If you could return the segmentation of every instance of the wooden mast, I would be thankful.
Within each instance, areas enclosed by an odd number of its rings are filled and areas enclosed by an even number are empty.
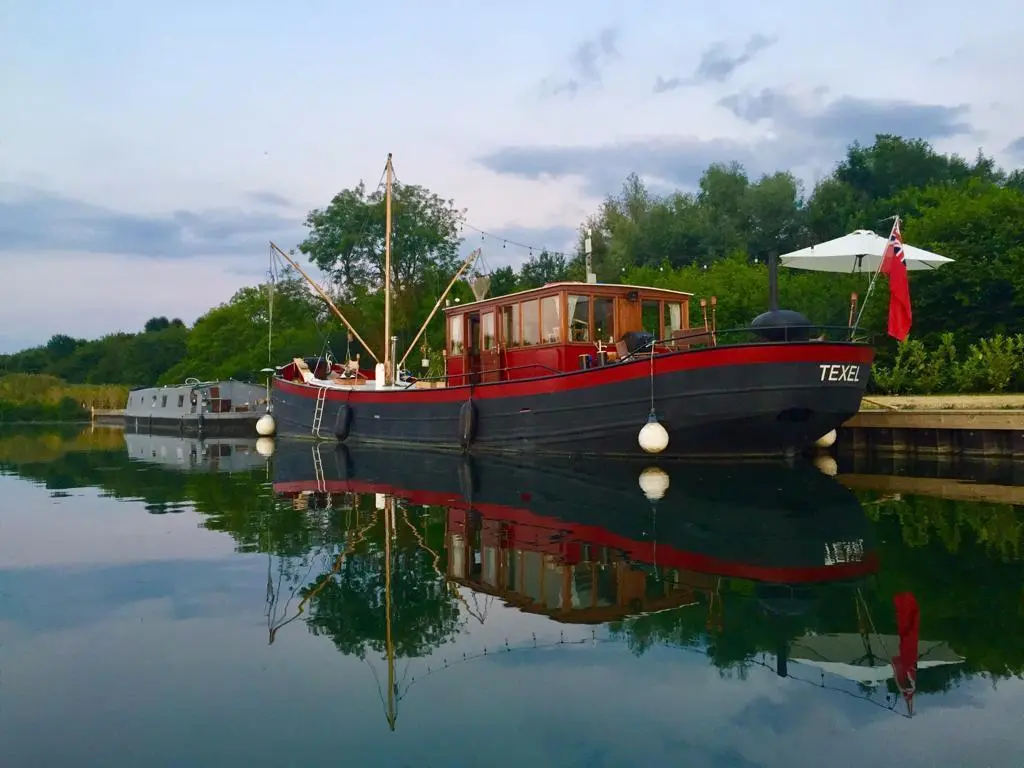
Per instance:
[[[391,347],[391,242],[392,216],[392,185],[393,177],[392,154],[388,153],[385,172],[386,178],[385,213],[385,250],[384,273],[385,311],[384,320],[384,351],[385,385],[390,386],[394,383]]]
[[[391,541],[394,534],[394,497],[389,494],[385,498],[385,599],[386,621],[386,646],[388,665],[387,718],[390,730],[394,731],[396,726],[397,714],[395,710],[395,684],[394,651],[392,635],[391,608]]]

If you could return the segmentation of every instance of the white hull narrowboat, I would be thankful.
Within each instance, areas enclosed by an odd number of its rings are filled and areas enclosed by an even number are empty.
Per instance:
[[[127,431],[202,436],[234,436],[257,437],[256,423],[268,410],[267,392],[264,386],[231,380],[206,382],[188,378],[182,385],[140,388],[131,391],[125,411],[125,427]]]
[[[260,452],[257,437],[221,437],[202,440],[195,437],[163,434],[145,434],[127,431],[124,435],[127,454],[130,460],[171,469],[180,469],[186,471],[220,473],[244,472],[265,468],[268,459]]]

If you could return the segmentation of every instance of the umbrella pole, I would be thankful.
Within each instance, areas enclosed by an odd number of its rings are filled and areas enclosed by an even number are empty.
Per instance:
[[[885,255],[888,251],[888,245],[882,259],[879,262],[878,266],[873,274],[856,319],[854,326],[850,329],[852,338],[855,328],[859,327],[861,318],[870,298],[878,276],[880,274],[882,266],[885,260]],[[890,239],[893,233],[899,225],[899,215],[893,217],[893,226],[890,235]]]
[[[868,304],[871,295],[878,275],[878,270],[873,275],[855,320],[850,330],[852,338],[855,328],[859,327],[861,318],[865,309]]]

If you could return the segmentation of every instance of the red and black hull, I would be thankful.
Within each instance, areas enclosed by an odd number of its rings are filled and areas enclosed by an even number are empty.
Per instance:
[[[652,504],[637,483],[647,461],[592,459],[544,459],[533,461],[494,456],[476,457],[429,451],[415,452],[280,440],[273,459],[273,486],[276,494],[317,493],[384,493],[414,504],[445,506],[451,520],[478,527],[501,527],[492,531],[504,544],[544,549],[547,544],[556,545],[563,560],[581,560],[589,547],[592,557],[601,549],[622,554],[634,562],[769,583],[794,585],[863,579],[877,571],[878,561],[869,523],[855,494],[806,462],[684,462],[663,466],[670,482],[662,499]]]
[[[389,391],[328,389],[318,430],[313,430],[319,387],[276,378],[271,399],[280,436],[335,438],[354,443],[365,442],[445,448],[578,455],[641,455],[637,437],[653,405],[659,421],[671,436],[664,456],[741,455],[773,455],[809,447],[817,438],[838,427],[857,412],[868,381],[874,352],[869,345],[849,343],[793,342],[726,346],[664,354],[608,366],[536,378],[444,388]]]

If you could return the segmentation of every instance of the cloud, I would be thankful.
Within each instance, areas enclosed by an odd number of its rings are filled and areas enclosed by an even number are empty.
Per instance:
[[[602,81],[604,69],[620,56],[617,46],[618,31],[611,27],[602,29],[596,37],[583,41],[575,50],[570,59],[570,75],[561,79],[546,79],[542,84],[543,91],[550,96],[565,95],[572,99],[582,88],[599,85]]]
[[[658,76],[653,87],[654,93],[665,93],[687,85],[698,85],[712,83],[722,83],[728,80],[737,69],[754,59],[758,54],[775,44],[778,38],[774,36],[767,36],[759,33],[751,36],[738,54],[731,54],[723,42],[717,43],[703,53],[693,74],[688,77],[675,77],[665,78]]]
[[[875,100],[844,96],[816,108],[803,107],[793,95],[771,88],[755,93],[733,94],[720,100],[719,104],[745,122],[756,123],[762,120],[771,120],[780,128],[794,130],[823,139],[836,139],[848,143],[853,140],[870,142],[876,134],[886,133],[932,140],[968,134],[973,128],[964,119],[970,108],[965,104],[953,106],[917,103],[901,100]]]
[[[248,196],[253,202],[270,206],[287,208],[292,206],[292,201],[277,193],[268,190],[266,191],[256,191],[248,193]]]
[[[176,258],[201,255],[250,253],[266,248],[267,239],[279,240],[290,245],[302,237],[301,219],[263,210],[230,208],[200,211],[177,210],[161,215],[145,215],[115,210],[32,187],[9,186],[0,188],[0,251],[52,251],[115,254]],[[277,206],[288,202],[273,193],[255,193],[260,195],[263,203]]]
[[[28,595],[42,588],[50,598],[33,604],[30,612],[15,603],[0,604],[0,622],[39,633],[98,626],[128,612],[140,611],[143,604],[160,601],[171,616],[178,619],[224,617],[226,611],[244,613],[240,605],[224,598],[245,596],[245,589],[251,582],[254,563],[239,559],[209,560],[167,560],[153,562],[81,567],[34,567],[2,570],[6,590],[13,595]]]
[[[1007,145],[1004,151],[1007,154],[1019,160],[1024,161],[1024,136],[1021,136]]]
[[[847,96],[822,104],[806,106],[785,92],[768,89],[755,94],[736,94],[720,100],[721,105],[747,124],[769,119],[773,124],[773,132],[747,140],[730,138],[668,137],[585,146],[507,146],[491,152],[477,160],[496,173],[532,179],[572,177],[582,181],[586,191],[600,197],[617,190],[627,175],[634,172],[650,181],[668,183],[677,188],[693,188],[710,163],[738,161],[753,175],[786,169],[809,178],[835,162],[853,141],[870,144],[879,132],[931,139],[946,138],[969,133],[972,127],[964,120],[968,107],[863,99]]]
[[[533,179],[572,177],[582,180],[587,191],[595,196],[601,197],[617,189],[629,174],[635,172],[642,176],[666,179],[683,186],[692,186],[711,162],[729,159],[757,161],[757,146],[747,147],[737,141],[726,139],[705,140],[693,137],[618,142],[592,146],[517,146],[501,148],[481,158],[482,164],[497,173]]]

